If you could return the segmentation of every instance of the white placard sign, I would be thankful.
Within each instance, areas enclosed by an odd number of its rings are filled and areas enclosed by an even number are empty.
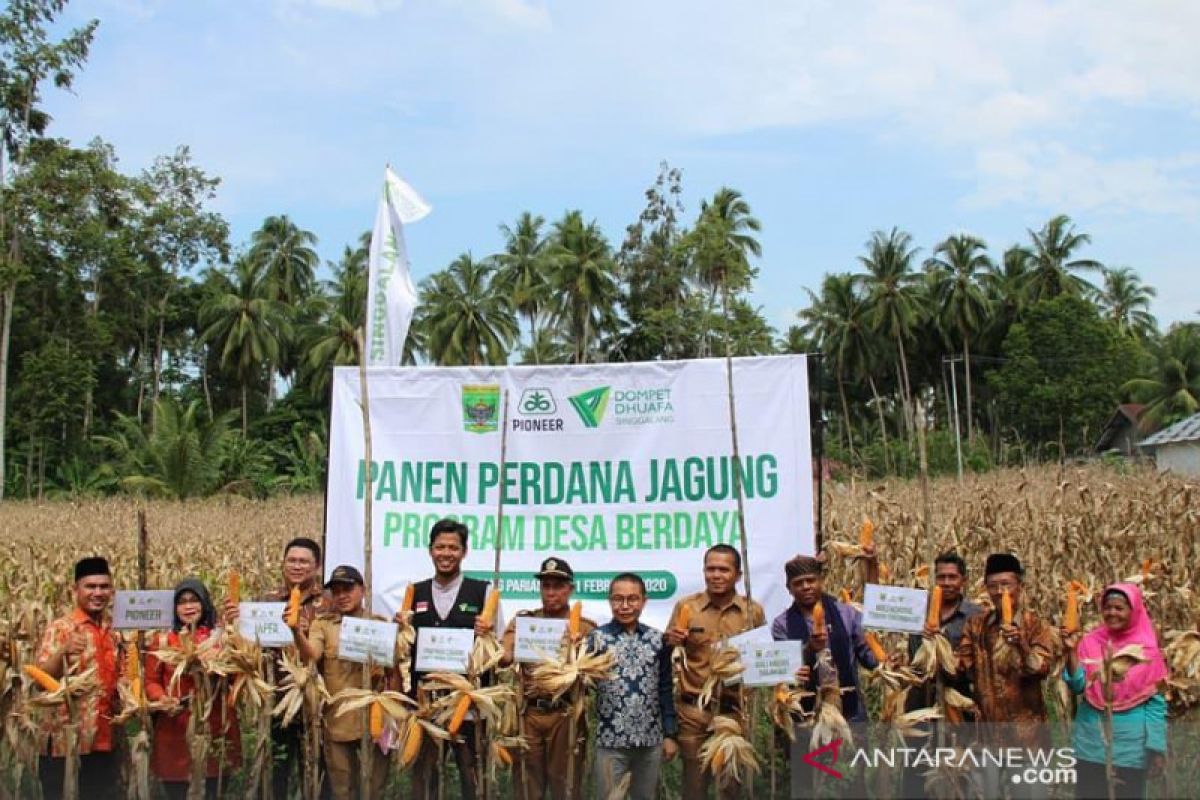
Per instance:
[[[864,627],[904,633],[921,633],[923,629],[929,594],[926,590],[904,587],[867,584],[865,588],[863,607],[863,623]]]
[[[642,575],[648,599],[641,621],[662,630],[679,598],[704,589],[702,556],[711,545],[740,543],[734,468],[739,470],[746,526],[754,534],[749,573],[772,576],[790,555],[815,552],[808,363],[803,355],[732,359],[740,458],[736,467],[729,452],[730,408],[724,359],[545,366],[368,368],[373,462],[365,463],[359,370],[337,366],[333,374],[326,522],[327,565],[364,565],[363,518],[368,483],[371,488],[373,570],[376,577],[372,609],[391,616],[406,585],[429,577],[428,536],[433,523],[447,515],[466,525],[470,545],[462,567],[468,577],[491,580],[498,545],[504,554],[500,585],[508,614],[541,607],[537,572],[545,558],[562,558],[575,566],[575,598],[584,602],[584,616],[608,620],[607,589],[613,575],[628,571]],[[766,610],[786,608],[792,601],[782,580],[769,580],[754,595]],[[506,428],[506,459],[500,464],[501,428]],[[505,512],[498,531],[496,507],[502,500]]]
[[[728,644],[739,651],[743,664],[746,665],[747,655],[751,648],[757,645],[771,644],[773,640],[769,626],[764,625],[728,638]],[[726,686],[734,686],[741,682],[745,673],[724,682]]]
[[[283,617],[287,604],[286,602],[241,602],[239,606],[238,626],[240,634],[247,639],[256,640],[264,647],[283,647],[292,645],[294,641],[293,634],[284,622]]]
[[[466,674],[469,658],[474,642],[474,630],[467,628],[419,628],[417,632],[417,651],[415,667],[416,672],[451,672],[461,674]]]
[[[113,628],[119,630],[162,630],[172,628],[174,619],[174,592],[170,590],[120,590],[115,593],[113,617]]]
[[[339,641],[338,657],[356,663],[366,663],[371,660],[376,664],[386,666],[394,663],[398,625],[394,622],[352,617],[342,617]]]
[[[803,664],[803,642],[796,640],[789,640],[766,643],[752,642],[742,652],[742,659],[746,669],[742,676],[745,685],[752,687],[775,685],[794,682],[796,672]]]
[[[517,616],[515,620],[515,634],[514,653],[516,661],[524,663],[537,663],[559,656],[567,629],[568,620],[564,619],[543,618],[527,616]]]

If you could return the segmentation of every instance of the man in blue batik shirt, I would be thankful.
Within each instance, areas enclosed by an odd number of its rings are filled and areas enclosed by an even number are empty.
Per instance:
[[[589,638],[592,649],[598,652],[611,651],[614,655],[613,677],[597,685],[597,730],[595,760],[597,797],[608,798],[627,773],[630,781],[626,796],[635,800],[655,800],[661,761],[673,759],[678,751],[676,737],[678,728],[674,706],[670,657],[671,649],[665,642],[663,633],[639,622],[647,597],[643,578],[633,573],[621,573],[610,583],[609,600],[614,619],[593,631]]]

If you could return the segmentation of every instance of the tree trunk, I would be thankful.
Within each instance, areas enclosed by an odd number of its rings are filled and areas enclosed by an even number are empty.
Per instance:
[[[241,391],[242,429],[243,440],[247,437],[248,431],[248,413],[247,388],[246,383],[242,382]]]
[[[207,372],[208,358],[208,345],[202,345],[199,364],[203,390],[210,423],[214,418],[214,412]]]
[[[886,430],[886,422],[882,408],[882,403],[873,376],[868,375],[868,380],[876,406],[884,449],[884,463],[886,472],[890,474],[892,470],[890,456],[890,448],[888,436]]]
[[[973,407],[970,352],[967,337],[964,334],[964,342],[963,349],[965,369],[966,401],[967,411],[968,443],[973,444]]]
[[[152,390],[150,427],[152,435],[156,430],[157,416],[157,405],[160,393],[160,386],[165,330],[166,296],[164,296],[160,309],[156,338],[152,360]]]
[[[535,315],[531,313],[528,315],[530,331],[531,352],[536,366],[540,364],[538,349],[536,325],[535,320]]]
[[[13,304],[15,300],[15,286],[11,285],[4,289],[0,304],[2,304],[2,318],[0,318],[0,501],[4,498],[6,475],[6,451],[5,447],[7,414],[8,369],[9,353],[13,312]]]
[[[902,338],[898,338],[897,342],[901,372],[902,411],[904,415],[905,425],[911,444],[914,431],[915,421],[911,411],[912,393],[907,364],[906,354]]]
[[[847,400],[843,384],[840,373],[836,378],[844,416],[846,428],[846,433],[851,465],[851,473],[853,474],[855,455],[851,419]]]

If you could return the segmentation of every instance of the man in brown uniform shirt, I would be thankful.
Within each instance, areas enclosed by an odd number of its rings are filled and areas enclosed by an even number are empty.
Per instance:
[[[517,781],[516,800],[542,800],[548,787],[554,800],[568,797],[568,767],[574,749],[574,765],[571,798],[580,798],[584,768],[584,748],[581,744],[586,737],[585,721],[581,718],[576,727],[576,740],[580,746],[570,741],[569,721],[570,701],[565,697],[553,702],[549,697],[536,694],[531,687],[530,678],[535,663],[521,664],[521,684],[524,688],[521,716],[522,733],[528,748],[520,754],[516,769]],[[574,586],[572,568],[564,559],[551,557],[545,560],[535,577],[539,580],[542,605],[540,609],[519,613],[517,617],[530,617],[567,620],[570,613],[570,600]],[[514,661],[516,621],[515,617],[508,625],[501,640],[505,653],[500,665],[508,666]],[[581,623],[579,635],[585,638],[597,625],[585,618]]]
[[[702,709],[697,706],[699,693],[709,673],[715,645],[719,641],[767,624],[762,607],[737,594],[736,585],[742,574],[741,554],[728,544],[717,544],[706,551],[704,558],[705,591],[683,597],[673,610],[666,637],[671,646],[684,648],[685,668],[680,675],[680,694],[676,705],[679,727],[678,743],[684,766],[683,796],[689,800],[706,797],[711,777],[702,768],[699,752],[709,734],[708,730],[713,714],[713,707]],[[723,688],[714,704],[718,713],[739,717],[743,713],[741,686]],[[676,625],[682,607],[689,607],[690,618],[686,629]],[[735,797],[742,788],[732,783],[720,792],[721,797]]]
[[[326,586],[332,593],[335,613],[323,615],[310,624],[302,615],[293,631],[293,637],[301,657],[305,663],[317,663],[327,691],[332,698],[346,688],[364,688],[364,668],[362,664],[339,657],[341,622],[346,617],[364,618],[368,614],[363,606],[364,582],[359,570],[343,564],[334,570]],[[381,798],[387,774],[388,759],[377,746],[370,746],[370,785],[367,792],[361,791],[361,742],[364,732],[364,712],[340,713],[340,702],[327,703],[323,716],[324,735],[323,750],[326,767],[334,800],[352,800],[358,787],[358,796],[364,798]],[[385,675],[384,668],[374,667],[370,679],[376,689],[381,688]]]

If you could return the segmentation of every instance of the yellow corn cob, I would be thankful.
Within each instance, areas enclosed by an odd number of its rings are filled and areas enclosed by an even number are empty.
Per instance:
[[[482,619],[487,623],[490,623],[494,621],[500,598],[500,593],[498,589],[492,589],[487,596],[481,615]]]
[[[413,584],[411,582],[406,589],[401,608],[401,612],[407,612],[411,611],[414,601],[415,589]]]
[[[1003,625],[1011,625],[1013,621],[1013,613],[1012,598],[1009,591],[1006,587],[1002,592],[1001,603],[1001,620]]]
[[[818,600],[817,604],[814,606],[812,614],[812,628],[815,635],[824,635],[826,623],[824,605]]]
[[[879,578],[884,583],[890,582],[891,576],[891,571],[889,566],[884,563],[879,563]]]
[[[496,748],[498,759],[506,765],[511,766],[513,763],[513,758],[508,748],[502,745],[497,745]]]
[[[140,657],[136,643],[130,643],[127,652],[126,670],[132,695],[140,704],[143,700]]]
[[[852,596],[849,590],[842,588],[839,594],[839,599],[844,603],[852,603]]]
[[[452,736],[457,735],[464,721],[471,704],[471,699],[469,695],[464,694],[460,699],[457,705],[447,728],[447,732]]]
[[[582,602],[576,601],[571,608],[568,627],[568,632],[571,639],[575,640],[580,633],[582,621]]]
[[[873,545],[873,541],[874,523],[868,518],[864,518],[859,534],[859,543],[860,547],[868,547]]]
[[[712,772],[715,774],[720,771],[725,761],[725,751],[722,749],[718,749],[714,755],[711,764]]]
[[[286,624],[290,627],[294,628],[298,625],[301,603],[301,593],[298,586],[294,586],[291,591],[288,602],[286,618]]]
[[[1064,616],[1064,627],[1070,634],[1079,630],[1079,619],[1078,600],[1076,588],[1073,585],[1068,587],[1066,598],[1066,608]]]
[[[405,767],[411,764],[416,758],[420,751],[423,737],[423,730],[420,724],[413,723],[410,727],[410,731],[403,751],[401,755],[401,766]]]
[[[23,666],[24,672],[44,690],[47,692],[54,692],[60,689],[60,683],[39,667],[31,664],[27,664]]]
[[[789,692],[787,684],[778,684],[775,690],[775,701],[779,704],[783,704],[787,702]]]
[[[886,651],[876,634],[872,630],[865,633],[865,639],[868,646],[872,653],[880,664],[885,663],[887,656]]]
[[[684,629],[685,631],[689,629],[691,610],[690,606],[683,604],[680,608],[677,618],[675,627]]]
[[[236,605],[240,602],[240,575],[237,570],[231,570],[228,577],[227,595],[230,602]]]
[[[941,586],[936,586],[931,590],[926,622],[928,626],[940,626],[941,618],[942,590]]]
[[[372,739],[378,739],[383,730],[383,707],[378,701],[371,703],[369,715],[369,731]]]

